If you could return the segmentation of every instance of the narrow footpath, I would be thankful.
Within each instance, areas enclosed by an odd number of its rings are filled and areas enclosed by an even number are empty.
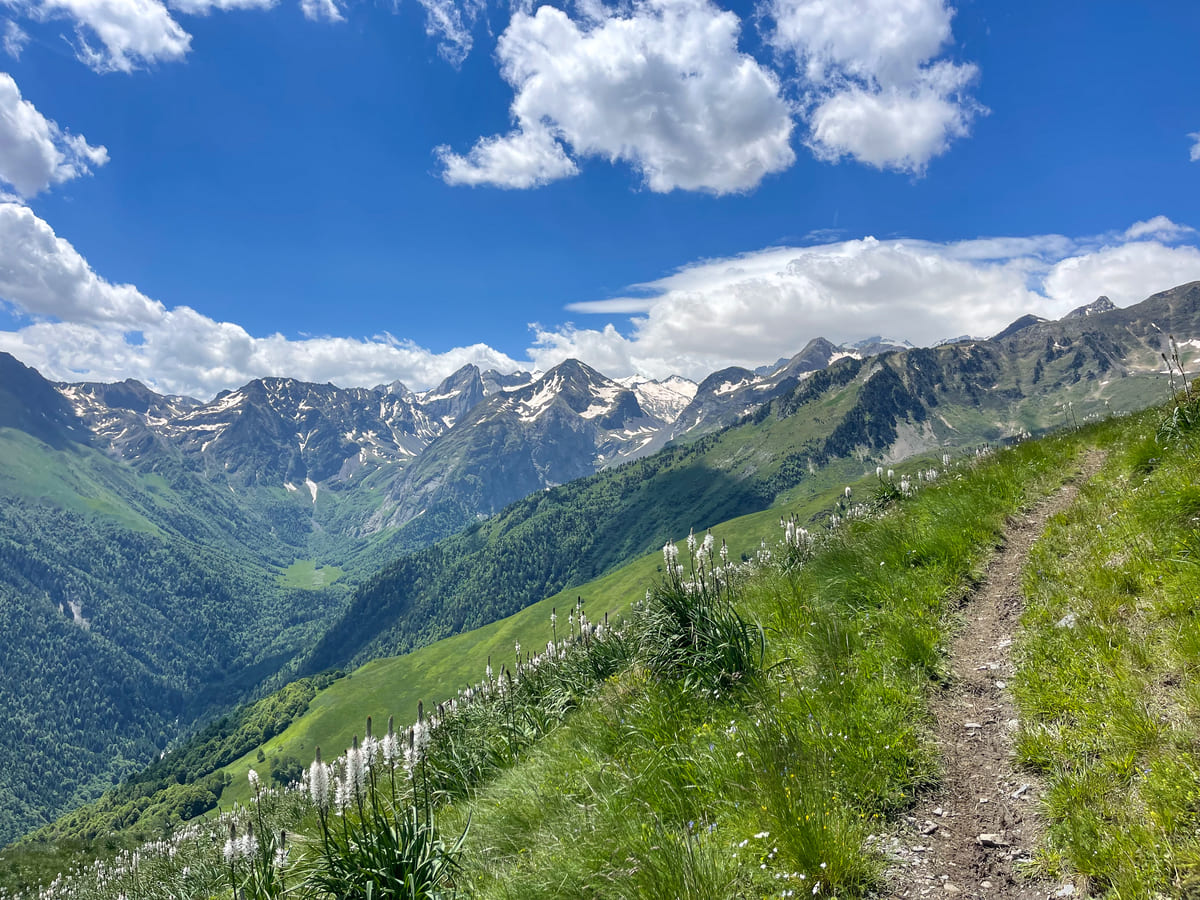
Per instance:
[[[1008,684],[1014,672],[1010,650],[1023,608],[1021,576],[1029,550],[1052,516],[1069,508],[1082,485],[1099,469],[1104,457],[1095,451],[1085,459],[1079,472],[1029,513],[1012,518],[1001,548],[988,565],[982,582],[967,596],[961,608],[964,625],[951,646],[949,687],[932,698],[931,709],[936,719],[935,734],[943,765],[943,781],[938,790],[920,799],[902,832],[886,839],[881,848],[891,859],[885,896],[900,898],[1018,898],[1032,900],[1076,896],[1072,884],[1031,881],[1021,870],[1040,840],[1042,827],[1038,812],[1040,785],[1028,774],[1015,770],[1011,740],[1019,722]]]

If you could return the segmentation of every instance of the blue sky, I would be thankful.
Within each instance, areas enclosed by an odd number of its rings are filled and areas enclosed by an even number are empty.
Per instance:
[[[578,1],[540,5],[479,0],[276,0],[7,0],[0,8],[0,295],[0,346],[57,379],[129,378],[202,396],[267,373],[361,385],[396,379],[424,388],[463,363],[540,369],[575,355],[611,374],[700,375],[729,363],[756,365],[797,351],[812,336],[846,340],[881,332],[923,343],[964,333],[989,334],[1028,310],[1054,317],[1105,292],[1121,305],[1200,275],[1200,66],[1200,7],[1193,3],[1045,3],[924,0],[766,0],[724,6],[702,0]]]

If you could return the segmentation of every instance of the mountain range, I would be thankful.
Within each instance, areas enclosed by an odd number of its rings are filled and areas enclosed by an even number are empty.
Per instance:
[[[252,506],[290,507],[296,528],[302,519],[336,541],[352,541],[392,529],[400,532],[391,542],[397,549],[418,547],[444,537],[526,495],[653,453],[673,440],[687,439],[728,425],[811,373],[842,357],[871,355],[900,346],[876,338],[843,348],[818,338],[796,355],[764,371],[725,369],[696,384],[676,375],[660,381],[636,376],[613,380],[577,360],[568,360],[545,373],[502,374],[466,365],[429,391],[415,393],[399,382],[368,388],[342,388],[282,378],[258,379],[206,401],[163,395],[132,379],[117,384],[63,383],[53,385],[70,407],[46,401],[48,422],[58,424],[57,439],[88,444],[144,473],[177,466],[211,485],[222,485]],[[13,371],[15,361],[8,357],[0,366]]]
[[[876,337],[857,347],[813,339],[794,356],[758,371],[727,368],[695,384],[682,379],[612,379],[573,359],[543,373],[502,374],[465,367],[426,393],[395,384],[350,389],[280,378],[262,378],[206,402],[156,393],[138,382],[53,384],[10,356],[0,356],[0,602],[12,638],[0,643],[0,841],[10,839],[93,796],[213,714],[288,678],[403,651],[498,618],[563,588],[595,577],[693,528],[771,507],[918,453],[938,453],[1067,425],[1091,415],[1140,408],[1168,392],[1161,356],[1169,332],[1188,350],[1200,346],[1200,281],[1116,310],[1104,298],[1053,323],[1025,316],[993,338],[914,348]],[[56,776],[58,758],[70,760],[71,777]]]

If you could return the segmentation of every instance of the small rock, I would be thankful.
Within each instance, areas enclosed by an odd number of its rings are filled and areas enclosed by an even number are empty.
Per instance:
[[[956,894],[961,893],[961,889],[952,883],[948,882],[943,884],[943,889],[946,893],[951,894]]]
[[[1073,884],[1067,884],[1059,888],[1055,893],[1055,897],[1072,897],[1075,893],[1075,888]]]
[[[985,880],[980,883],[981,888],[988,889],[992,887],[992,882],[988,881],[989,880]]]
[[[945,811],[940,807],[933,809],[933,814],[942,817],[946,816]]]
[[[994,833],[986,833],[978,835],[977,839],[979,845],[986,848],[1001,848],[1009,846],[1009,842],[1005,840],[1002,834]]]
[[[1030,789],[1031,785],[1027,783],[1024,783],[1011,794],[1013,799],[1020,798]]]
[[[969,722],[964,722],[964,727],[968,729],[978,729],[982,728],[982,724],[975,722]]]
[[[1006,682],[1002,680],[997,680],[995,683],[996,688],[1002,690],[1006,688]]]
[[[1074,628],[1077,622],[1077,616],[1073,611],[1064,616],[1056,623],[1056,627],[1061,628]]]
[[[926,821],[919,833],[923,836],[931,835],[937,831],[938,825],[930,821]]]

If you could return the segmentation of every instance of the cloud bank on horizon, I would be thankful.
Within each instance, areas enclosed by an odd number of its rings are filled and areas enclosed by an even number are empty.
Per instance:
[[[657,281],[635,286],[630,296],[573,304],[573,312],[610,317],[599,329],[565,324],[532,327],[531,345],[515,356],[480,343],[436,351],[384,334],[364,338],[253,336],[236,323],[217,321],[186,306],[169,307],[129,285],[114,284],[97,274],[75,248],[23,203],[0,202],[0,294],[23,321],[18,329],[0,332],[0,347],[58,381],[113,381],[133,377],[163,391],[205,398],[260,376],[281,375],[345,386],[369,386],[399,379],[414,388],[427,388],[466,363],[505,371],[546,368],[575,357],[611,376],[679,374],[696,379],[729,365],[755,366],[794,354],[813,336],[842,341],[866,336],[864,327],[923,345],[962,334],[991,335],[1025,312],[1054,318],[1105,293],[1119,306],[1139,301],[1151,292],[1200,278],[1196,230],[1161,216],[1134,224],[1121,233],[1075,238],[1058,235],[986,238],[946,243],[869,237],[811,246],[766,248],[725,259],[694,262]]]

